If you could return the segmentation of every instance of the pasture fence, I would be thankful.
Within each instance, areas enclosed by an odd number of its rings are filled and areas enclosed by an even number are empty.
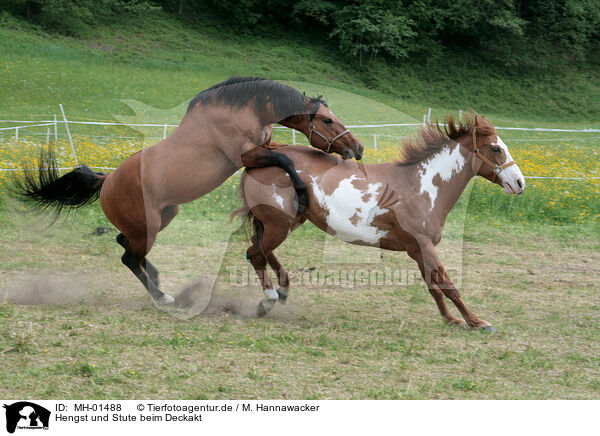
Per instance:
[[[83,129],[102,128],[103,132],[108,128],[121,128],[116,134],[94,134],[90,132],[85,133],[84,137],[108,140],[116,140],[120,139],[135,140],[143,139],[153,141],[165,139],[169,133],[169,129],[177,128],[178,124],[162,123],[133,123],[98,120],[68,119],[61,103],[62,121],[55,114],[52,120],[19,120],[1,119],[0,124],[9,125],[0,128],[0,137],[8,134],[18,143],[23,136],[34,137],[45,137],[46,144],[50,144],[51,138],[57,143],[59,138],[67,136],[75,164],[78,165],[78,158],[71,128]],[[418,122],[398,123],[370,123],[346,125],[365,145],[377,150],[380,142],[403,139],[411,135],[416,128],[431,120],[431,107],[424,116],[422,124]],[[533,127],[511,126],[496,126],[496,130],[512,132],[553,133],[570,133],[582,135],[577,137],[561,138],[513,138],[510,142],[552,142],[589,140],[600,139],[600,136],[589,136],[589,134],[600,133],[600,127],[571,126],[567,127]],[[306,139],[298,141],[295,130],[282,126],[273,126],[274,137],[288,141],[294,144],[307,143]],[[599,180],[600,176],[572,177],[527,175],[528,179]],[[126,134],[124,128],[131,129],[142,129],[160,132],[160,136],[136,135]],[[95,166],[94,169],[111,170],[116,168]],[[392,130],[396,131],[406,129],[404,134],[388,133]],[[0,168],[0,171],[19,171],[15,168]],[[515,123],[505,120],[493,120],[508,123]],[[462,111],[459,111],[459,119],[462,119]],[[64,133],[60,131],[60,126],[64,126]],[[71,168],[58,168],[64,170]]]

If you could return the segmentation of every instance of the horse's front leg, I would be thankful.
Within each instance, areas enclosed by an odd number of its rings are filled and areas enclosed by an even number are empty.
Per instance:
[[[469,327],[480,328],[490,331],[496,331],[490,323],[481,319],[471,312],[463,301],[458,291],[447,274],[432,243],[428,240],[424,240],[407,250],[409,255],[417,261],[423,277],[429,290],[436,302],[443,318],[450,324],[464,324],[460,321],[452,316],[445,303],[442,294],[452,301],[458,309]]]
[[[258,147],[246,152],[241,155],[242,164],[247,168],[258,168],[272,166],[276,166],[281,168],[289,174],[291,180],[297,196],[298,204],[297,214],[303,215],[308,205],[307,185],[302,180],[297,173],[295,169],[292,161],[288,156],[260,147]]]

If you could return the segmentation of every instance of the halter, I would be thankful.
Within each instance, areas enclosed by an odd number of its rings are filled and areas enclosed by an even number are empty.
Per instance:
[[[312,134],[315,133],[327,142],[327,146],[326,153],[330,154],[331,147],[334,142],[346,134],[351,132],[347,129],[343,131],[343,132],[332,138],[329,138],[320,132],[314,127],[313,123],[313,119],[317,112],[319,108],[320,104],[318,106],[317,104],[313,113],[308,114],[309,122],[309,143],[312,144]]]
[[[478,172],[476,168],[476,157],[480,159],[484,163],[488,165],[493,171],[493,175],[491,181],[496,182],[500,173],[506,168],[512,165],[516,164],[516,161],[507,162],[502,165],[499,165],[491,161],[483,155],[477,147],[476,134],[477,126],[473,130],[473,151],[472,168],[476,176]]]
[[[347,129],[343,131],[343,132],[332,138],[329,138],[317,130],[314,126],[311,119],[309,122],[309,141],[312,145],[312,134],[315,133],[326,141],[328,145],[325,153],[330,153],[331,147],[333,143],[346,134],[351,132]]]

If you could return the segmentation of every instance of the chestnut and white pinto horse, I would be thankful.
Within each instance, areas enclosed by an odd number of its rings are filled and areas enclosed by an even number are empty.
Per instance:
[[[406,251],[416,262],[445,322],[494,331],[490,323],[478,317],[468,309],[445,270],[435,249],[440,240],[447,215],[458,200],[471,178],[478,175],[502,186],[507,194],[521,194],[525,187],[524,177],[492,124],[476,113],[457,125],[452,117],[447,117],[445,127],[433,122],[424,126],[414,140],[405,142],[401,161],[380,164],[360,164],[348,161],[306,147],[284,146],[276,150],[290,158],[301,177],[308,186],[309,202],[305,215],[297,215],[293,187],[288,175],[279,168],[246,169],[240,185],[245,208],[240,209],[254,224],[253,245],[247,250],[247,256],[261,280],[265,296],[258,306],[258,316],[266,314],[278,300],[284,304],[289,292],[289,276],[273,253],[291,232],[307,219],[324,231],[352,244],[374,246],[389,250]],[[463,319],[455,318],[447,307],[444,296],[454,303]],[[279,287],[274,287],[266,270],[267,262],[277,274]]]

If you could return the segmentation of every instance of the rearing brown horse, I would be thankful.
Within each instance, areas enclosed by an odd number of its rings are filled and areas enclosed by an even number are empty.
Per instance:
[[[60,177],[53,155],[42,153],[37,179],[26,170],[24,182],[17,181],[19,193],[45,208],[54,208],[59,212],[65,207],[81,207],[100,197],[102,208],[106,216],[121,232],[117,237],[117,242],[126,249],[121,260],[143,284],[158,305],[170,304],[175,300],[159,289],[158,271],[146,258],[160,230],[164,229],[178,213],[180,204],[195,200],[216,188],[241,167],[254,168],[276,165],[289,174],[296,192],[299,212],[303,213],[307,203],[307,187],[295,171],[292,161],[285,155],[268,149],[271,137],[271,124],[278,123],[303,132],[313,146],[325,151],[338,153],[345,159],[362,157],[363,147],[329,109],[320,97],[308,98],[293,88],[275,81],[254,77],[235,77],[215,85],[200,93],[191,101],[186,114],[175,132],[164,140],[129,157],[111,174],[97,173],[83,165]]]

